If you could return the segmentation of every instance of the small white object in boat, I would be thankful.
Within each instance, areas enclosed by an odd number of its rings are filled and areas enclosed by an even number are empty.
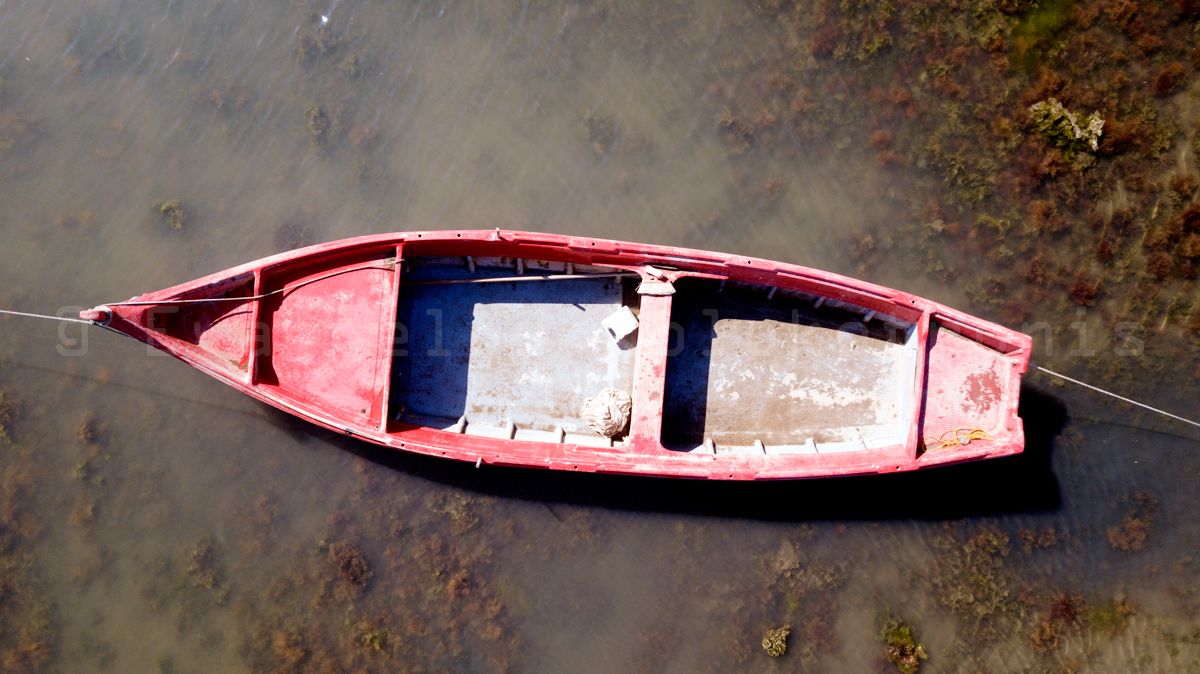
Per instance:
[[[622,306],[600,322],[608,333],[612,336],[614,340],[619,341],[630,335],[637,330],[639,323],[637,318],[628,306]]]

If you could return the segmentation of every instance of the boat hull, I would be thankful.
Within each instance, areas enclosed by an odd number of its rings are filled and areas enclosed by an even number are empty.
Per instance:
[[[797,265],[691,249],[531,232],[455,230],[376,235],[331,242],[273,256],[88,313],[108,328],[154,346],[257,399],[334,431],[396,449],[476,463],[594,472],[727,480],[790,479],[904,471],[1020,453],[1025,443],[1016,403],[1032,345],[1030,337],[908,293]],[[632,400],[630,419],[615,439],[594,432],[577,415],[583,400],[606,388],[624,390]],[[623,310],[636,317],[636,329],[627,337],[605,332],[604,320]]]

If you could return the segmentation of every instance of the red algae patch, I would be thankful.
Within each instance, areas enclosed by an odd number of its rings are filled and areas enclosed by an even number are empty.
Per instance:
[[[1146,547],[1157,510],[1157,501],[1149,492],[1139,491],[1134,494],[1132,507],[1119,524],[1110,527],[1107,531],[1107,538],[1110,545],[1115,549],[1125,552],[1134,552],[1142,550]]]
[[[329,545],[328,552],[328,559],[337,569],[342,580],[351,586],[358,588],[364,588],[372,576],[372,572],[364,554],[358,546],[351,542],[341,541]]]

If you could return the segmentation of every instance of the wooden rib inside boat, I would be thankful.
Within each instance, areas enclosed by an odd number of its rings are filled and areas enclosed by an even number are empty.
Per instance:
[[[906,293],[795,265],[688,249],[528,232],[448,231],[378,235],[328,243],[260,260],[183,285],[96,309],[109,329],[147,342],[265,402],[331,429],[393,448],[486,464],[711,479],[781,479],[899,471],[1017,453],[1024,445],[1016,398],[1031,346],[1027,336]],[[585,401],[606,390],[619,392],[632,402],[628,420],[616,434],[600,434],[580,413]]]

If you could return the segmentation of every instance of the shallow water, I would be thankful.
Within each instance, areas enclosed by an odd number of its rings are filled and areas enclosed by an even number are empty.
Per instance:
[[[1005,14],[980,1],[969,26],[1000,25],[1006,48],[953,32],[964,19],[852,2],[803,10],[711,3],[614,4],[301,2],[0,1],[0,307],[46,312],[120,299],[305,243],[400,229],[513,227],[693,246],[803,263],[915,292],[1034,332],[1040,362],[1195,417],[1200,293],[1187,268],[1188,227],[1162,245],[1153,242],[1196,198],[1170,180],[1196,174],[1196,59],[1174,31],[1143,50],[1131,25],[1197,21],[1144,8],[1125,24],[1117,9],[1066,2],[1067,24],[1038,38],[1048,19],[1016,1]],[[1024,457],[913,476],[765,485],[719,485],[483,469],[388,453],[323,432],[252,402],[179,363],[104,332],[0,318],[0,387],[12,402],[1,441],[0,669],[7,671],[731,671],[887,671],[882,626],[903,618],[929,650],[922,671],[1183,671],[1200,669],[1197,433],[1031,375],[1022,403],[1030,449]],[[1102,148],[1092,167],[1046,169],[1047,148],[1018,115],[1048,91],[1074,109],[1103,108],[1111,137],[1146,104],[1130,149]],[[1038,83],[1096,45],[1090,36],[1117,35],[1127,60],[1096,61],[1096,91]],[[766,630],[791,624],[789,654],[773,660],[759,646]],[[1178,59],[1183,81],[1152,96],[1143,84]],[[1047,201],[1068,230],[1028,228]],[[176,232],[155,204],[179,199],[186,219]],[[1169,275],[1153,275],[1152,255],[1168,250],[1178,257]],[[1078,290],[1095,276],[1105,289],[1094,301]],[[1102,260],[1091,250],[1115,236],[1116,255]],[[1045,259],[1052,281],[1033,273],[1029,260]],[[1113,84],[1118,69],[1139,85]]]

